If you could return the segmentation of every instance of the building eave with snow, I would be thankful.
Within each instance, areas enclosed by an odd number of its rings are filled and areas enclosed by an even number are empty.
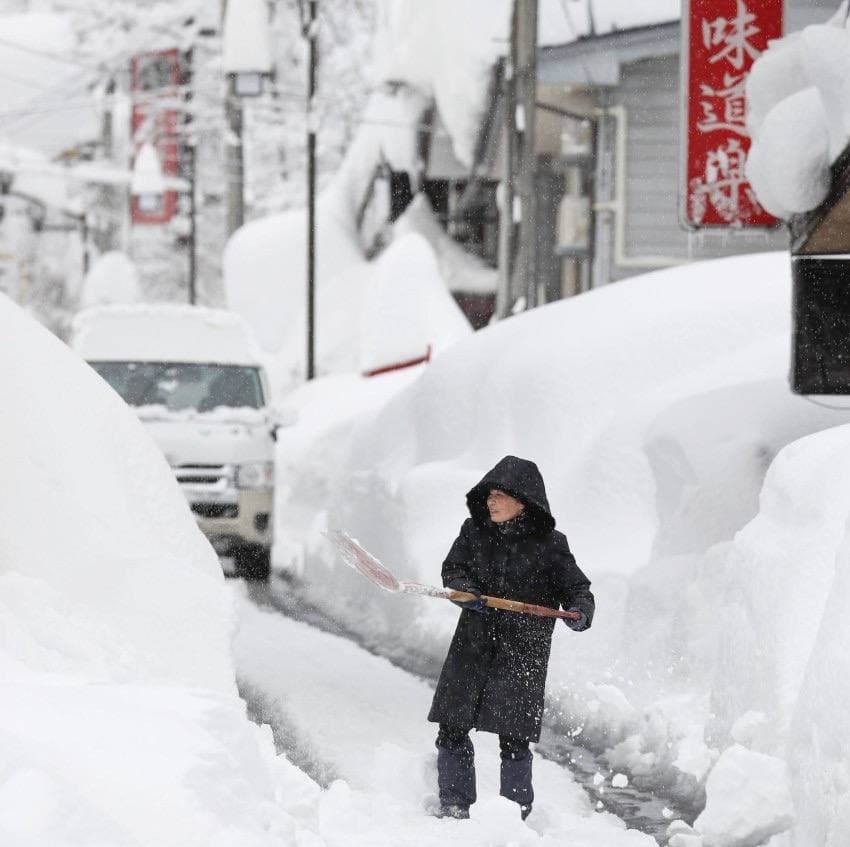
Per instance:
[[[536,186],[538,233],[536,242],[539,282],[549,301],[648,271],[700,259],[787,248],[789,236],[783,227],[733,230],[727,227],[695,231],[683,225],[680,214],[682,141],[681,25],[673,13],[642,25],[555,40],[541,29],[537,53],[538,105],[535,126],[537,163]],[[504,88],[498,85],[491,88],[490,114],[482,124],[473,172],[485,179],[504,178]],[[788,0],[785,13],[786,32],[825,20],[835,8],[835,0]]]

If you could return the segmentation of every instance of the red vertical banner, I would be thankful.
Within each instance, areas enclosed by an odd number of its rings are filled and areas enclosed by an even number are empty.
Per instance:
[[[176,48],[137,56],[131,60],[132,130],[135,150],[139,148],[144,141],[150,141],[157,151],[164,176],[177,176],[179,172],[179,148],[178,137],[180,118],[179,112],[181,72],[180,54]],[[176,191],[166,191],[158,208],[143,208],[138,198],[132,198],[132,223],[143,224],[160,224],[169,222],[177,212],[178,203]]]
[[[764,227],[774,225],[777,221],[762,208],[746,178],[745,169],[750,140],[746,125],[747,106],[744,83],[753,63],[767,47],[769,41],[782,36],[784,0],[684,0],[682,57],[685,62],[683,93],[684,121],[684,192],[682,216],[687,227]]]

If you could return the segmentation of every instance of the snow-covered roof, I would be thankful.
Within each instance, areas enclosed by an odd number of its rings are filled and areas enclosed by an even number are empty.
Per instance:
[[[494,62],[509,51],[511,4],[508,0],[431,0],[383,0],[375,53],[382,57],[377,76],[384,80],[403,80],[436,102],[439,113],[451,137],[457,158],[467,166],[472,162],[474,144],[482,113],[487,108],[486,95],[490,71]],[[599,35],[678,20],[680,16],[679,0],[541,0],[538,13],[538,44],[543,47],[571,43],[592,33]]]
[[[73,322],[71,345],[82,357],[90,361],[165,361],[257,365],[262,360],[247,324],[237,315],[225,310],[174,304],[124,305],[94,307],[78,313]]]

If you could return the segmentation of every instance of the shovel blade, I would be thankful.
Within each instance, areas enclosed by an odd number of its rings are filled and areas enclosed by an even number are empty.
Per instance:
[[[376,558],[346,533],[340,530],[329,530],[325,535],[335,547],[346,564],[356,570],[372,582],[385,590],[392,592],[400,592],[401,584],[391,572]]]

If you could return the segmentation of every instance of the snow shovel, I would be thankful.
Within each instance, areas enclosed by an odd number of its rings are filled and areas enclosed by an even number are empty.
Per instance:
[[[463,602],[477,599],[476,595],[472,593],[408,582],[400,581],[376,558],[345,532],[338,530],[329,530],[325,535],[333,544],[346,564],[353,568],[372,582],[385,590],[394,593],[408,593]],[[541,616],[577,620],[581,618],[581,613],[558,610],[543,606],[513,600],[482,595],[482,599],[488,607]]]

